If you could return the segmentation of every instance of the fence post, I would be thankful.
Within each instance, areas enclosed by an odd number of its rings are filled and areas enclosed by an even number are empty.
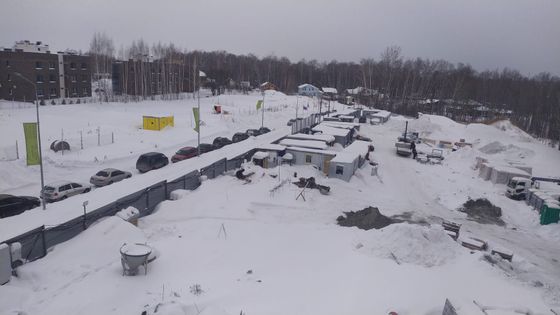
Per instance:
[[[145,190],[146,196],[146,211],[149,211],[149,194],[150,188],[148,188]]]
[[[100,127],[97,128],[98,140],[98,146],[100,146]]]
[[[80,142],[81,148],[83,151],[83,133],[80,129]]]
[[[166,180],[164,183],[165,198],[166,200],[169,199],[168,190],[168,184]]]
[[[187,190],[186,189],[186,176],[183,176],[183,189]]]
[[[114,144],[114,132],[111,133],[112,139],[111,137],[112,141],[112,144]]]
[[[19,153],[18,142],[16,139],[16,159],[19,159]]]

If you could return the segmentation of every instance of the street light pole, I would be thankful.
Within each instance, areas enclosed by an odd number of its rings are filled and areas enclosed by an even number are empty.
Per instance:
[[[262,94],[263,96],[262,102],[262,106],[261,111],[262,109],[262,114],[261,127],[264,127],[264,112],[265,94],[266,90],[263,90]]]
[[[42,155],[41,137],[40,132],[39,103],[38,101],[37,88],[36,84],[18,72],[13,73],[19,77],[31,84],[34,88],[35,92],[36,117],[37,123],[37,132],[39,151],[38,149],[39,157],[40,172],[41,184],[41,195],[44,190],[44,175]],[[44,198],[41,198],[42,208],[44,210],[46,210],[46,204]]]

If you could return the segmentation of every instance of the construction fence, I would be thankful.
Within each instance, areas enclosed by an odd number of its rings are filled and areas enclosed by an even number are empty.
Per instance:
[[[193,190],[200,186],[202,176],[212,179],[229,171],[240,167],[245,160],[251,157],[255,150],[251,151],[231,159],[221,159],[200,170],[196,170],[170,181],[162,181],[109,203],[99,208],[61,224],[54,226],[42,226],[0,243],[12,244],[17,242],[21,244],[21,253],[24,260],[28,262],[44,257],[47,253],[49,248],[71,239],[79,234],[101,218],[114,215],[121,210],[132,206],[140,211],[140,217],[150,215],[158,204],[169,199],[171,192],[178,189]]]
[[[294,121],[291,126],[292,131],[290,133],[294,134],[306,131],[306,129],[310,129],[312,128],[319,123],[320,123],[321,119],[322,116],[318,114],[311,114],[310,116],[303,118],[299,118]]]

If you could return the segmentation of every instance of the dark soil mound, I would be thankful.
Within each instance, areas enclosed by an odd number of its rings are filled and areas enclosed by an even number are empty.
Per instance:
[[[463,205],[459,210],[460,211],[466,213],[470,219],[483,224],[496,224],[501,226],[506,225],[501,218],[502,212],[501,208],[493,205],[490,201],[484,198],[474,200],[469,198]]]
[[[393,223],[396,223],[396,221],[389,217],[387,217],[381,214],[378,208],[370,206],[362,210],[354,212],[355,211],[344,212],[344,216],[338,216],[337,221],[340,226],[351,227],[355,226],[361,229],[367,230],[374,229],[380,229],[385,227]]]

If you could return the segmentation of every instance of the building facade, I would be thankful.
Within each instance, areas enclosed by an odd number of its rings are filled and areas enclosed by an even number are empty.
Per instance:
[[[19,48],[0,50],[0,99],[29,102],[35,101],[35,91],[39,100],[87,97],[91,96],[91,70],[89,57],[70,52],[61,52],[54,54],[47,50],[49,45],[42,45],[39,41],[35,44],[27,42],[18,42],[15,47]],[[22,76],[33,82],[33,84],[25,80]]]
[[[299,86],[298,87],[298,94],[304,96],[308,96],[313,97],[322,95],[320,89],[310,84],[303,84]]]

